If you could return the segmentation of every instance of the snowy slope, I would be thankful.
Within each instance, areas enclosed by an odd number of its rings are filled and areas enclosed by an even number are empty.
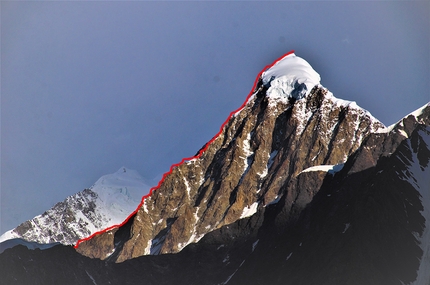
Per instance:
[[[0,236],[0,242],[15,238],[20,238],[32,242],[43,244],[59,242],[66,245],[75,244],[77,240],[114,225],[120,224],[136,209],[140,202],[143,195],[147,194],[150,187],[146,185],[142,178],[136,171],[127,169],[123,167],[116,172],[102,177],[90,188],[68,197],[62,202],[57,203],[54,207],[42,214],[37,216]]]
[[[143,195],[147,193],[150,187],[146,185],[142,178],[137,171],[128,169],[127,170],[124,166],[115,173],[103,176],[89,189],[97,194],[96,207],[97,213],[106,218],[106,222],[110,225],[119,224],[123,222],[126,217],[134,211],[140,202]]]

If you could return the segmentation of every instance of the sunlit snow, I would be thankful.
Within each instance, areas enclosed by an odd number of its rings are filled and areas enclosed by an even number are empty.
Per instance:
[[[313,87],[320,84],[320,75],[312,68],[308,62],[292,53],[284,57],[277,62],[269,69],[262,73],[262,83],[268,87],[267,93],[268,97],[291,97],[299,100],[309,94]]]
[[[99,199],[96,200],[96,211],[103,216],[108,217],[111,225],[119,224],[123,222],[126,217],[134,211],[139,204],[143,195],[147,194],[150,187],[144,182],[143,178],[139,175],[137,171],[128,169],[123,167],[115,173],[103,176],[90,188],[93,192],[97,193]]]
[[[248,217],[253,215],[257,212],[258,202],[256,202],[249,206],[246,206],[243,210],[242,215],[241,213],[240,219]]]
[[[55,206],[47,211],[45,215],[39,215],[30,220],[31,228],[21,236],[10,230],[0,237],[0,242],[13,238],[19,237],[24,239],[46,244],[46,243],[59,242],[63,244],[73,244],[77,241],[76,238],[83,238],[108,227],[120,224],[133,212],[135,211],[140,202],[143,195],[147,194],[150,187],[146,185],[143,179],[136,171],[127,169],[123,167],[115,173],[103,176],[90,188],[92,195],[84,191],[78,193],[72,196],[67,197],[64,202],[73,213],[73,219],[67,223],[63,219],[64,213],[59,212]],[[64,234],[64,227],[68,228],[68,234]],[[51,217],[55,217],[54,221]]]
[[[329,172],[327,173],[333,174],[340,171],[343,168],[344,164],[342,163],[343,164],[331,165],[320,165],[314,166],[307,168],[299,173],[299,174],[307,172],[318,171]]]

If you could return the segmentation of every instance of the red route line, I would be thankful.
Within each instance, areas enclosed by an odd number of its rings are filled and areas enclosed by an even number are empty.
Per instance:
[[[83,242],[91,239],[95,236],[115,228],[119,228],[129,221],[130,218],[136,214],[143,204],[146,198],[152,195],[153,191],[157,190],[160,187],[167,175],[171,174],[174,168],[182,164],[186,161],[198,158],[205,152],[210,145],[222,132],[224,127],[235,113],[236,113],[243,109],[255,90],[257,84],[260,77],[263,72],[270,68],[285,57],[295,52],[292,50],[287,53],[283,55],[276,60],[271,64],[264,67],[257,76],[254,82],[253,88],[250,92],[242,105],[236,110],[230,113],[228,117],[225,121],[220,128],[220,130],[210,141],[205,144],[204,148],[201,149],[197,155],[187,158],[183,158],[180,163],[173,164],[168,172],[164,173],[163,177],[159,182],[157,186],[152,187],[147,195],[143,196],[141,202],[138,206],[135,211],[130,214],[121,224],[111,226],[103,230],[94,233],[88,237],[78,240],[74,248],[78,248],[79,244]]]

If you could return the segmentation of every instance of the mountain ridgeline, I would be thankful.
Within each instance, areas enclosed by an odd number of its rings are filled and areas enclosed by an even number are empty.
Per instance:
[[[30,250],[21,245],[6,250],[0,255],[0,266],[8,271],[0,277],[1,284],[180,284],[430,284],[430,104],[426,105],[388,128],[353,102],[338,99],[319,83],[319,76],[306,61],[289,52],[260,75],[258,83],[244,106],[228,119],[218,135],[193,158],[175,167],[129,219],[126,223],[79,243],[76,249],[61,244],[45,250]]]

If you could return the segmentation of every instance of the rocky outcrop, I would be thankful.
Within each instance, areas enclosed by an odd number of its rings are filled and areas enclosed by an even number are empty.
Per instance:
[[[82,254],[103,259],[111,252],[115,252],[117,262],[144,255],[172,253],[179,252],[188,244],[197,242],[207,233],[255,213],[258,209],[277,202],[283,197],[289,206],[285,211],[287,216],[294,212],[294,217],[314,196],[327,173],[314,174],[310,173],[299,175],[303,170],[313,166],[324,165],[340,165],[354,152],[358,149],[363,140],[371,133],[384,128],[382,124],[354,103],[337,99],[326,89],[316,86],[304,100],[287,100],[269,97],[256,93],[248,101],[244,108],[231,117],[218,136],[200,156],[175,167],[156,190],[144,202],[133,219],[128,239],[119,241],[121,249],[112,244],[102,251],[96,242],[82,242],[77,249]],[[97,237],[98,240],[110,240],[112,233],[108,232]],[[310,176],[319,176],[315,182],[301,177]]]

